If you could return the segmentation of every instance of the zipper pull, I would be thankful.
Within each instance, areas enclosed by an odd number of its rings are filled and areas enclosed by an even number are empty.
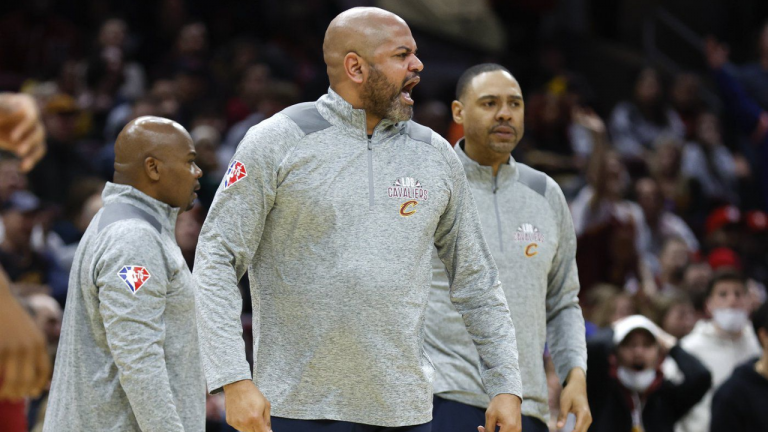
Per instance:
[[[368,150],[372,150],[372,143],[370,137],[368,140]]]

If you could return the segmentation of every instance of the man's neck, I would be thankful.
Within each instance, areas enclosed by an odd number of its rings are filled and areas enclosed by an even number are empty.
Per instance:
[[[377,117],[373,116],[366,111],[366,122],[367,134],[371,137],[373,133],[376,126],[380,123],[382,119]]]
[[[496,176],[501,165],[508,162],[510,158],[510,155],[504,155],[489,150],[487,146],[480,145],[473,142],[465,137],[464,142],[464,151],[467,156],[482,166],[489,166],[492,168],[493,176]]]

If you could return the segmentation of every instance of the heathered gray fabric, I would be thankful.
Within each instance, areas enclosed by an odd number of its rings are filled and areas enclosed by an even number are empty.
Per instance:
[[[51,432],[88,431],[171,431],[202,432],[205,428],[205,387],[195,323],[194,296],[191,274],[176,242],[174,231],[178,210],[156,200],[129,186],[108,183],[103,193],[105,207],[93,219],[79,245],[70,275],[69,289],[44,429]],[[118,274],[124,266],[143,266],[151,275],[134,294]],[[100,227],[101,218],[115,206],[131,205],[140,211],[135,213],[125,212],[124,216]],[[160,232],[140,212],[160,222]]]
[[[522,413],[540,419],[546,423],[549,417],[547,385],[542,357],[546,340],[560,379],[564,380],[572,367],[582,367],[586,372],[586,352],[584,320],[578,302],[579,285],[575,259],[576,239],[568,207],[559,186],[550,178],[512,160],[498,170],[495,197],[492,169],[475,163],[456,145],[455,150],[464,167],[479,213],[486,240],[495,259],[516,329],[524,396]],[[478,355],[459,315],[449,300],[447,274],[441,262],[433,257],[433,279],[426,323],[426,348],[436,367],[435,392],[444,398],[479,407],[487,407],[489,401],[480,379]],[[529,250],[530,257],[524,252],[532,242],[538,246]],[[530,171],[521,178],[522,170]],[[497,203],[500,217],[495,214]],[[545,188],[538,186],[543,179]]]
[[[314,103],[320,113],[332,126],[308,135],[283,112],[250,129],[233,159],[245,165],[247,176],[227,187],[222,182],[201,233],[194,270],[196,284],[198,320],[206,376],[210,390],[251,377],[241,334],[241,298],[236,282],[248,269],[253,301],[254,381],[271,403],[274,416],[302,419],[328,419],[392,427],[425,423],[431,420],[433,366],[423,350],[424,314],[429,294],[432,250],[435,244],[453,279],[452,300],[463,315],[484,362],[482,375],[490,395],[521,392],[514,331],[495,265],[486,244],[461,164],[447,142],[432,132],[428,143],[414,139],[406,132],[407,123],[380,122],[368,143],[364,110],[357,110],[332,91]],[[418,203],[407,207],[404,212],[416,211],[409,216],[400,216],[401,206],[411,199]],[[372,169],[369,176],[368,151],[372,152]],[[373,181],[374,196],[369,197],[369,180]]]

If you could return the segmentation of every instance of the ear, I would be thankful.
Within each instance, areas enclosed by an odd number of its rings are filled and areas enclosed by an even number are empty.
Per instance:
[[[346,54],[343,62],[346,75],[347,75],[350,80],[358,84],[362,84],[365,78],[365,74],[367,65],[364,59],[356,53],[352,52]]]
[[[452,114],[454,121],[458,124],[463,124],[464,120],[464,108],[462,103],[458,100],[454,100],[451,105]]]
[[[153,181],[157,181],[160,179],[159,166],[161,162],[153,157],[150,156],[145,159],[144,164],[145,172],[149,178]]]

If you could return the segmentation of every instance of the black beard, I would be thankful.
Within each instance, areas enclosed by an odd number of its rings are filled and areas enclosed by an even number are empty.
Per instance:
[[[385,75],[374,66],[372,65],[368,82],[363,88],[361,96],[363,107],[370,114],[383,119],[388,119],[394,122],[406,121],[411,119],[413,114],[413,106],[404,104],[401,100],[400,97],[404,84],[409,78],[405,80],[401,86],[394,85],[389,83]]]

